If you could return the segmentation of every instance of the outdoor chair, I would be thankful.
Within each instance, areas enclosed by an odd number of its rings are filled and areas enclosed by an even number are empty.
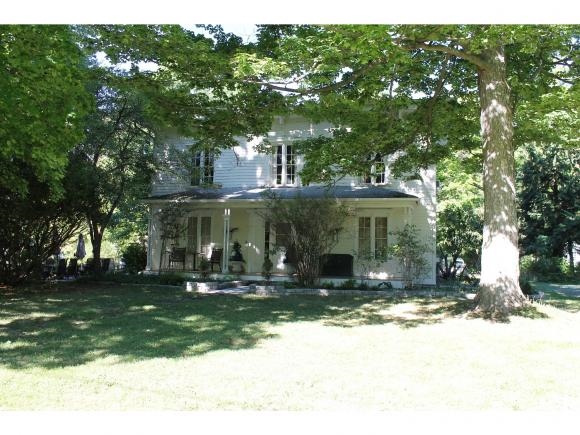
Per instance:
[[[66,273],[67,268],[66,267],[67,263],[67,259],[59,259],[58,262],[56,274],[57,279],[63,279]]]
[[[221,248],[217,249],[213,249],[211,255],[210,260],[211,270],[213,273],[213,265],[217,263],[219,271],[221,272],[221,263],[222,261],[223,249]]]
[[[185,269],[186,248],[173,248],[171,252],[170,251],[169,262],[169,267],[172,268],[173,263],[180,263],[182,264],[182,268]]]
[[[69,276],[77,276],[78,274],[78,260],[77,258],[73,258],[69,260],[69,262],[68,266],[66,270],[66,275]]]

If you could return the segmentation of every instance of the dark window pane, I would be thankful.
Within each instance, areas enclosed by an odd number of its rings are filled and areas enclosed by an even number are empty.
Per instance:
[[[277,146],[276,165],[276,184],[282,184],[283,168],[283,154],[282,145]]]

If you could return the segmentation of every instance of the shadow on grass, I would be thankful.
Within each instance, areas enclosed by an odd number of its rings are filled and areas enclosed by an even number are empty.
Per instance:
[[[500,313],[474,312],[470,313],[469,318],[478,318],[494,322],[501,323],[510,323],[512,317],[521,317],[534,320],[541,319],[546,319],[550,317],[546,314],[538,309],[536,305],[530,303],[529,305],[516,309],[508,315]]]
[[[447,318],[463,316],[469,313],[473,306],[471,301],[460,299],[437,299],[415,298],[393,299],[371,299],[356,300],[361,303],[357,307],[347,303],[338,305],[333,299],[333,305],[328,307],[329,313],[324,319],[325,325],[344,327],[350,327],[379,324],[394,324],[404,329],[439,323]]]
[[[405,329],[437,323],[452,317],[468,317],[473,302],[459,299],[386,299],[362,297],[330,297],[306,296],[269,297],[221,295],[198,295],[175,288],[148,286],[90,285],[76,286],[72,284],[64,287],[64,291],[47,290],[44,294],[34,293],[2,296],[0,308],[0,364],[12,368],[42,367],[53,368],[78,365],[109,356],[114,356],[126,361],[156,358],[174,358],[200,355],[217,350],[231,350],[252,348],[264,340],[275,338],[269,326],[289,322],[318,321],[327,326],[348,327],[367,325],[393,324]]]

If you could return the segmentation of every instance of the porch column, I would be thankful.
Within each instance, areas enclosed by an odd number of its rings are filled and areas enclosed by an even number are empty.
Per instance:
[[[246,272],[255,272],[261,269],[261,264],[259,260],[263,256],[261,255],[264,243],[260,243],[260,237],[258,237],[258,231],[260,223],[263,222],[253,209],[246,210],[248,221],[248,231],[247,240],[245,241],[246,253]],[[262,238],[264,233],[262,229]]]
[[[229,266],[229,249],[230,239],[229,241],[230,235],[230,222],[231,210],[227,207],[224,211],[224,223],[223,227],[224,229],[223,248],[222,265],[222,269],[223,273],[227,273]]]

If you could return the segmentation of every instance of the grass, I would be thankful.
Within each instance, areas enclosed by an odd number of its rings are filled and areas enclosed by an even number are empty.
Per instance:
[[[551,291],[547,304],[536,304],[499,323],[471,315],[469,301],[457,299],[377,299],[366,297],[344,297],[290,296],[278,297],[197,295],[175,288],[136,285],[70,284],[33,291],[0,295],[0,409],[39,410],[137,410],[142,409],[219,410],[477,410],[488,409],[531,410],[572,410],[580,408],[580,379],[577,375],[577,363],[580,359],[580,299],[566,298]]]

